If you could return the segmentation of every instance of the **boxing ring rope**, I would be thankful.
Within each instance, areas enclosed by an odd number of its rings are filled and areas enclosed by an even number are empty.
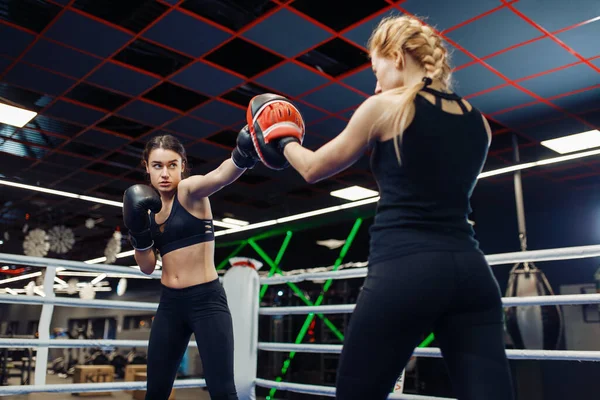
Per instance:
[[[55,297],[51,298],[26,295],[19,296],[0,294],[0,303],[20,304],[41,305],[47,304],[52,305],[72,307],[103,308],[108,308],[126,310],[153,311],[154,313],[157,309],[159,303],[132,302],[126,301],[104,300],[96,300],[76,299],[64,297]]]
[[[487,263],[492,266],[530,262],[559,261],[575,259],[591,258],[600,256],[600,245],[590,245],[588,246],[579,246],[562,248],[538,250],[524,251],[490,255],[485,256]],[[273,285],[291,282],[296,283],[308,280],[346,279],[366,277],[368,267],[347,269],[339,271],[318,272],[293,275],[287,275],[265,278],[261,278],[261,284],[266,284]]]
[[[148,347],[148,340],[133,340],[83,339],[53,339],[49,340],[31,339],[24,339],[20,338],[16,339],[8,338],[2,338],[0,341],[0,348],[35,348],[39,347],[58,348],[87,348],[91,347],[105,349],[111,349],[117,347]],[[197,347],[196,342],[190,341],[188,347]]]
[[[567,305],[596,304],[600,304],[600,294],[582,294],[580,295],[565,295],[517,297],[502,298],[502,302],[505,307],[540,305]],[[321,314],[337,314],[352,313],[356,304],[341,304],[339,305],[313,306],[266,307],[262,307],[259,311],[260,315],[269,315],[273,316],[282,315],[305,315],[310,313]]]
[[[135,268],[101,264],[89,264],[81,262],[0,253],[0,262],[34,266],[46,268],[43,286],[43,296],[0,294],[0,303],[42,305],[38,339],[0,339],[0,348],[37,348],[35,375],[35,385],[13,386],[0,387],[0,396],[4,395],[43,392],[91,392],[125,390],[144,390],[147,382],[127,382],[88,384],[46,385],[46,373],[49,348],[79,348],[148,347],[148,340],[83,340],[49,339],[50,325],[54,306],[139,310],[156,312],[158,303],[105,300],[89,300],[54,296],[54,281],[57,272],[66,269],[103,273],[116,273],[157,280],[163,273],[159,270],[148,276]],[[285,352],[340,353],[343,345],[323,345],[257,342],[258,315],[282,315],[352,313],[355,304],[318,306],[274,307],[258,307],[259,289],[261,285],[270,285],[311,280],[347,279],[366,277],[367,267],[324,272],[282,275],[274,277],[259,277],[257,271],[249,268],[242,269],[251,274],[251,279],[241,278],[229,272],[239,272],[242,268],[232,268],[225,275],[223,282],[231,302],[232,314],[236,322],[235,308],[249,309],[247,305],[256,299],[256,310],[250,310],[248,319],[243,313],[236,316],[244,321],[234,324],[235,339],[250,347],[242,362],[235,364],[256,364],[256,350]],[[600,256],[600,245],[593,245],[500,254],[486,256],[488,263],[493,265],[589,258]],[[503,306],[600,304],[600,294],[569,295],[520,297],[502,298]],[[570,351],[518,350],[506,349],[508,358],[516,359],[600,361],[600,351]],[[331,387],[265,380],[257,377],[255,371],[245,371],[244,383],[250,383],[252,394],[255,386],[285,390],[293,392],[335,396],[335,388]],[[174,388],[204,387],[204,379],[175,380]],[[413,355],[423,357],[441,357],[440,350],[435,348],[417,348]],[[444,398],[391,393],[389,399],[440,399]],[[253,343],[243,343],[249,340],[248,332],[254,332]],[[245,387],[240,391],[241,399],[250,391]],[[248,298],[244,299],[237,288],[245,290]],[[197,347],[196,342],[189,341],[188,347]]]
[[[509,359],[552,360],[558,360],[563,361],[567,360],[588,361],[600,361],[600,351],[567,351],[545,350],[531,350],[507,349],[506,352]],[[265,351],[280,352],[295,352],[325,354],[340,354],[344,345],[299,344],[287,343],[259,342],[258,349]],[[442,358],[441,350],[438,348],[416,348],[412,356]]]
[[[147,386],[147,382],[137,381],[128,381],[124,382],[104,383],[79,383],[63,384],[41,385],[0,386],[0,396],[19,395],[33,393],[73,393],[96,392],[121,391],[134,390],[145,390]],[[191,388],[206,387],[205,379],[186,379],[184,380],[175,380],[173,388]]]

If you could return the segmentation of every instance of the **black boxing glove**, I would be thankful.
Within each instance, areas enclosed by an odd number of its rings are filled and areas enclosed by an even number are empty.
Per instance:
[[[157,214],[162,209],[162,203],[159,195],[151,186],[139,184],[130,187],[125,191],[123,199],[123,215],[124,225],[129,229],[129,240],[133,248],[140,251],[148,250],[153,247],[154,243],[150,229],[150,217],[148,209]]]
[[[248,168],[249,169],[253,168],[259,160],[258,156],[254,147],[250,133],[247,125],[238,132],[236,143],[236,148],[233,150],[231,158],[236,167],[240,169]]]

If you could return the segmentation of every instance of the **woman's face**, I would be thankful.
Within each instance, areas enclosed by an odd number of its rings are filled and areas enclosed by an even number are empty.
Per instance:
[[[149,155],[146,167],[146,171],[150,176],[152,186],[156,188],[160,192],[169,192],[175,190],[182,178],[182,174],[184,166],[181,156],[175,151],[159,148],[151,151]]]

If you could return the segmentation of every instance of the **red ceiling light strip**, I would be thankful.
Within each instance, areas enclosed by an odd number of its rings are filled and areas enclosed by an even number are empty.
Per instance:
[[[454,46],[477,61],[493,73],[516,88],[545,104],[556,109],[557,110],[562,112],[567,115],[569,115],[583,123],[596,129],[596,127],[592,125],[587,121],[575,115],[569,113],[565,110],[552,103],[546,99],[541,97],[535,93],[527,89],[516,83],[494,68],[472,53],[461,46],[457,43],[441,34],[440,35],[446,41]],[[408,15],[412,15],[412,14],[398,6],[400,10]]]
[[[552,101],[558,99],[578,94],[597,89],[600,89],[600,84],[592,86],[575,90],[557,95],[547,98],[548,101]],[[519,109],[527,107],[538,104],[546,104],[540,101],[534,101],[511,107],[490,113],[489,116],[495,116]],[[533,125],[544,124],[556,120],[560,120],[571,117],[567,116],[564,117],[554,118],[548,120],[538,121],[534,122]],[[479,93],[467,96],[465,96],[466,99],[470,97],[482,94],[480,91]],[[586,113],[575,113],[575,115],[582,115]],[[531,126],[529,125],[525,125],[521,127]],[[495,87],[494,90],[499,88]]]
[[[284,56],[265,46],[249,39],[241,37],[244,33],[260,23],[264,21],[284,7],[281,3],[274,1],[279,6],[262,15],[236,32],[221,26],[203,17],[176,6],[175,9],[189,16],[202,22],[207,23],[231,34],[232,36],[214,48],[210,49],[207,53],[199,57],[206,64],[227,74],[235,76],[244,81],[243,83],[230,90],[234,90],[259,77],[279,67],[287,61],[298,65],[308,69],[308,67],[294,59]],[[216,64],[206,59],[206,56],[224,46],[235,38],[239,38],[252,44],[257,47],[276,55],[282,59],[282,61],[254,76],[250,78]],[[145,38],[143,38],[149,42],[168,49],[174,52],[190,57],[191,56],[164,44]],[[299,99],[292,99],[316,108],[320,111],[326,113],[330,112],[308,103]],[[332,78],[327,75],[319,72],[312,69],[309,70],[322,75],[330,80]],[[327,39],[313,46],[314,49],[331,39]],[[232,105],[241,107],[237,104],[222,98],[222,100]],[[347,86],[348,89],[356,91],[357,89]],[[182,68],[178,73],[182,72],[186,68]]]
[[[231,36],[216,47],[211,49],[207,52],[199,57],[195,57],[182,51],[165,44],[149,38],[140,36],[165,17],[172,11],[167,11],[154,21],[141,32],[135,35],[140,39],[152,44],[163,48],[188,58],[192,58],[192,62],[175,73],[180,73],[199,60],[221,71],[229,74],[243,80],[248,79],[243,75],[238,73],[224,68],[205,59],[206,56],[215,50],[223,46],[234,39],[239,36],[242,32],[236,33],[225,27],[221,27],[212,21],[209,25],[218,27],[223,31],[233,36]],[[80,15],[103,24],[109,27],[131,35],[131,32],[126,29],[108,21],[99,18],[82,10],[74,9],[72,11]],[[159,80],[166,79],[160,75],[120,61],[112,59],[114,55],[108,57],[111,62],[142,74],[147,75]],[[177,10],[202,22],[205,23],[209,20],[183,9],[177,9]],[[129,42],[120,50],[116,54],[129,45],[133,41]],[[190,87],[185,89],[194,91]]]
[[[564,93],[550,97],[549,96],[548,100],[555,100],[560,98],[569,96],[582,93],[588,91],[598,89],[600,89],[600,84],[597,84],[592,86],[576,90],[574,90],[570,92]]]
[[[389,11],[394,6],[389,6],[352,24],[338,32],[309,16],[286,4],[282,7],[320,28],[330,33],[332,36],[304,51],[306,53],[335,38],[346,42],[352,46],[367,51],[364,47],[351,42],[341,35],[347,32],[362,24],[376,15],[382,14]],[[346,77],[357,72],[358,68],[366,68],[361,66],[338,76],[334,77],[317,70],[294,59],[289,59],[289,61],[310,71],[318,74],[328,79],[328,82],[309,91],[301,94],[296,97],[303,97],[310,93],[321,89],[334,83],[336,83],[362,96],[367,96],[369,95],[343,82]],[[261,75],[267,72],[266,70]]]
[[[573,63],[562,66],[538,73],[525,77],[514,80],[515,83],[519,83],[528,80],[543,76],[552,73],[560,71],[577,65],[584,64],[580,61],[578,61]],[[509,83],[505,83],[482,91],[464,96],[465,99],[469,99],[478,96],[497,90],[510,85]],[[548,98],[548,100],[552,100],[556,98],[562,97],[587,91],[592,90],[597,88],[597,85],[584,88],[580,89]],[[509,109],[506,109],[495,112],[497,114],[509,111]],[[589,60],[593,60],[595,58],[599,58],[600,56],[597,56],[589,59]],[[526,105],[522,105],[518,108],[525,106]],[[475,60],[474,63],[478,63]]]
[[[489,59],[510,51],[533,43],[541,40],[548,37],[546,35],[542,35],[525,41],[508,47],[490,54],[479,58],[482,60],[487,60]]]
[[[108,62],[108,60],[112,58],[140,37],[144,33],[153,26],[160,21],[161,18],[168,13],[168,11],[151,23],[138,33],[134,35],[120,48],[93,68],[86,74],[79,79],[59,96],[58,96],[45,107],[39,114],[42,114],[59,100],[64,100],[66,94],[83,82]],[[111,112],[107,113],[101,118],[93,124],[81,131],[70,139],[56,148],[60,148],[69,143],[72,139],[81,135],[91,129],[97,124],[115,114],[120,110],[139,98],[141,96],[136,96],[125,103],[120,107]],[[26,169],[26,171],[38,165],[42,161],[38,160]],[[73,0],[71,0],[68,6],[65,7],[63,11],[69,9],[70,11]],[[162,82],[160,81],[149,90],[155,87]],[[51,151],[46,157],[52,154]],[[58,17],[53,21],[53,22],[57,21]],[[69,176],[76,172],[75,171],[69,175]]]
[[[40,39],[53,25],[65,12],[65,9],[62,9],[55,17],[52,21],[50,21],[42,31],[38,35],[36,32],[36,36],[34,39],[19,56],[15,58],[12,64],[7,67],[3,73],[0,73],[0,80],[1,82],[4,78],[17,64],[33,47]],[[76,0],[70,0],[69,5],[73,3]],[[14,26],[14,24],[10,24],[10,26]]]
[[[500,85],[489,88],[478,92],[463,96],[464,99],[468,99],[486,94],[503,88],[508,86],[512,86],[508,83],[505,83]]]
[[[167,11],[160,16],[142,30],[136,34],[126,43],[119,49],[99,65],[79,80],[70,88],[57,98],[61,98],[67,93],[74,87],[75,87],[112,58],[140,37],[151,28],[163,19],[175,7],[172,7],[170,11]],[[175,73],[166,77],[160,77],[157,83],[139,95],[132,98],[120,107],[105,115],[93,125],[88,127],[77,134],[64,143],[59,147],[63,146],[70,142],[72,139],[81,135],[92,128],[101,121],[115,114],[122,109],[133,102],[141,99],[143,94],[153,90],[153,89],[169,79],[176,73],[181,71],[176,71]],[[195,108],[182,113],[179,110],[179,115],[157,127],[153,128],[148,132],[135,138],[127,138],[131,141],[114,150],[120,152],[123,147],[133,141],[135,141],[150,134],[175,121],[180,118],[188,115]],[[112,27],[116,27],[117,26],[107,21],[101,20],[79,10],[71,10],[87,17],[92,17],[105,25]],[[65,176],[59,180],[51,184],[54,185],[68,178],[78,171],[74,171],[74,172]],[[106,156],[96,158],[95,162],[101,162]],[[27,168],[28,169],[32,168],[41,162],[37,160],[35,163]],[[162,48],[167,46],[161,44]],[[215,49],[211,49],[209,52],[213,51]],[[175,49],[171,49],[172,51],[176,51]],[[192,90],[187,88],[185,89]]]
[[[532,101],[530,102],[529,102],[510,107],[502,110],[489,113],[488,116],[495,116],[506,113],[512,111],[518,110],[519,109],[524,108],[538,104],[543,104],[538,101]]]
[[[13,23],[9,21],[2,19],[0,19],[0,24],[5,25],[12,28],[23,32],[26,33],[34,35],[38,35],[38,33],[29,29]]]
[[[444,35],[457,29],[483,18],[500,10],[506,7],[506,6],[507,5],[503,4],[474,17],[466,20],[441,32]],[[508,3],[513,4],[511,3],[515,3],[519,0],[512,0]]]
[[[570,30],[598,21],[600,21],[600,16],[585,21],[563,28],[562,28],[556,31],[552,32],[552,35],[556,35],[564,32]]]
[[[226,71],[229,73],[231,73],[231,71]],[[132,66],[126,66],[130,68]],[[369,18],[371,17],[370,15]],[[355,72],[354,70],[353,72]],[[146,71],[145,73],[147,73]],[[195,14],[194,13],[194,15],[195,15]],[[163,47],[164,47],[164,46],[163,45]],[[162,105],[161,104],[161,106],[162,106]],[[236,106],[237,106],[237,105],[236,104]]]
[[[538,73],[525,77],[514,80],[514,82],[519,83],[528,80],[536,78],[556,72],[567,69],[571,67],[576,66],[582,64],[581,60],[576,62],[568,64],[548,70]]]
[[[162,76],[116,60],[108,60],[108,62],[131,70],[136,72],[156,79],[161,80]],[[50,69],[46,67],[21,60],[20,63],[78,82],[79,78],[57,71]],[[81,53],[99,60],[104,60],[104,58],[89,52],[46,37],[45,36],[44,40]],[[89,81],[85,84],[110,92],[129,97],[132,96],[128,93],[122,92],[116,89],[105,87]],[[143,101],[169,110],[182,115],[182,111],[152,100],[139,98],[138,101]],[[78,102],[75,100],[67,98],[63,95],[61,98],[62,101],[95,109],[93,105]],[[225,99],[221,99],[223,102],[241,109],[245,109],[238,104]],[[205,120],[194,115],[190,115],[191,118],[196,119],[204,123],[215,124],[214,122]],[[78,14],[87,17],[93,17],[92,15],[76,9]],[[115,132],[119,136],[129,139],[131,137]],[[0,57],[10,59],[11,61],[15,58],[6,56],[0,56]],[[108,112],[111,110],[97,109],[103,112]],[[110,24],[111,27],[116,27],[121,28],[116,25]],[[21,87],[21,86],[10,83],[12,86]],[[35,33],[32,31],[24,30],[30,33]],[[238,75],[231,71],[230,74]],[[241,76],[242,80],[247,78]],[[22,87],[23,89],[30,90],[30,89]],[[64,121],[71,122],[69,119]],[[96,18],[97,21],[103,21]],[[194,91],[192,89],[186,88],[186,89]],[[159,42],[157,44],[162,46]],[[168,50],[177,51],[172,49]]]
[[[597,72],[600,72],[600,68],[591,63],[573,49],[559,39],[553,34],[541,26],[521,12],[514,7],[506,2],[506,0],[501,0],[510,10],[521,18],[528,23],[546,35],[552,40],[559,45],[564,49],[593,69]]]
[[[549,36],[545,34],[544,35],[509,47],[486,56],[482,57],[481,56],[481,60],[486,60],[522,46],[535,42],[542,39],[551,37],[551,36],[583,26],[596,21],[600,20],[600,16],[592,19],[569,26],[553,32]],[[468,63],[462,65],[455,68],[455,70],[460,70],[479,63],[475,60]],[[587,60],[591,60],[600,56],[595,56]],[[442,33],[445,34],[446,30]],[[582,61],[576,62],[581,63]]]

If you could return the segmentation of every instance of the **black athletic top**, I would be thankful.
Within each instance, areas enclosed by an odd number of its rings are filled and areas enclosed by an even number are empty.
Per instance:
[[[152,237],[153,237],[155,247],[162,256],[174,250],[195,244],[214,240],[214,230],[213,221],[209,219],[201,219],[197,218],[191,214],[179,203],[177,194],[175,194],[171,211],[166,221],[162,224],[158,225],[155,220],[155,214],[151,212],[150,216]]]
[[[379,187],[380,195],[374,222],[370,229],[371,240],[369,262],[373,263],[415,252],[428,251],[480,251],[472,227],[468,222],[468,215],[472,212],[470,198],[487,156],[489,143],[487,132],[480,112],[474,108],[469,112],[461,100],[457,102],[464,114],[453,114],[442,110],[441,98],[457,101],[461,99],[458,95],[440,92],[427,87],[422,90],[435,95],[436,104],[431,103],[421,95],[417,95],[415,101],[415,117],[402,136],[400,143],[400,166],[397,159],[393,139],[375,143],[370,162],[372,171]]]

